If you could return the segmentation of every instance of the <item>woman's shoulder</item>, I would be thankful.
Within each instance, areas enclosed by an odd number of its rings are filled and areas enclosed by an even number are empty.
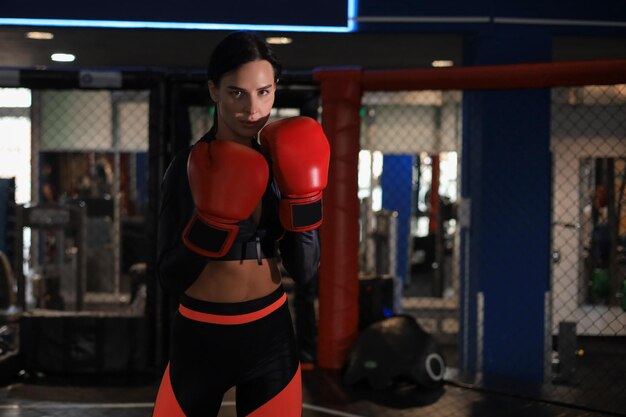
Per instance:
[[[173,176],[177,176],[182,173],[186,173],[186,169],[188,157],[193,145],[191,145],[177,152],[172,159],[169,164],[164,174],[164,179],[170,178]]]
[[[214,130],[212,129],[206,133],[198,140],[175,153],[168,165],[164,174],[163,179],[167,181],[168,178],[187,178],[187,164],[190,152],[197,143],[203,142],[211,142],[215,137]]]

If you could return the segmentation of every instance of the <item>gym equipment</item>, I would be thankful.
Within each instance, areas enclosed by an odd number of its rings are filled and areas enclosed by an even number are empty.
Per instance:
[[[344,369],[343,382],[352,385],[365,380],[373,389],[384,389],[390,387],[396,382],[407,380],[427,389],[436,389],[442,387],[446,365],[439,346],[432,336],[422,329],[413,317],[405,315],[398,315],[374,323],[361,333],[348,355]]]
[[[43,204],[41,205],[17,205],[16,210],[16,248],[24,248],[23,228],[31,228],[31,251],[29,264],[30,272],[28,277],[23,273],[24,257],[23,250],[16,250],[15,275],[17,286],[17,305],[25,311],[35,303],[35,307],[71,310],[82,310],[86,270],[85,234],[86,210],[84,205],[70,206],[55,204]],[[27,293],[27,287],[32,291]]]
[[[577,363],[576,365],[577,357],[584,356],[584,350],[577,347],[576,322],[569,322],[561,321],[559,326],[557,354],[552,363],[554,375],[553,382],[559,384],[575,384],[579,382],[575,379]]]

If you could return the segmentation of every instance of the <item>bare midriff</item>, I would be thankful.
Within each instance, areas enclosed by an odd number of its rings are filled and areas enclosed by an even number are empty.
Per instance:
[[[190,297],[205,301],[228,303],[241,302],[260,298],[271,293],[281,285],[281,276],[279,267],[275,258],[262,259],[261,266],[257,259],[218,261],[209,261],[199,276],[185,292]],[[255,209],[252,215],[253,220],[258,224],[261,217],[261,203]]]
[[[281,285],[281,275],[275,258],[263,259],[261,266],[256,259],[220,261],[209,261],[204,269],[195,281],[185,292],[189,297],[206,301],[227,303],[248,301],[262,297],[271,293]]]

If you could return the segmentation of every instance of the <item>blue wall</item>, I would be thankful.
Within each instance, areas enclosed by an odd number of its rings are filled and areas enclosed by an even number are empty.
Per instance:
[[[413,171],[415,163],[415,156],[403,154],[396,155],[388,154],[383,156],[383,170],[380,181],[382,192],[382,208],[386,210],[395,211],[398,213],[397,222],[397,231],[396,248],[397,264],[395,275],[400,279],[402,283],[406,283],[409,261],[408,262],[410,239],[410,221],[413,210]]]
[[[485,381],[505,379],[540,384],[544,378],[544,350],[545,296],[550,286],[550,225],[551,161],[549,148],[550,134],[550,89],[524,89],[519,90],[479,91],[465,92],[463,98],[463,139],[462,198],[471,200],[470,226],[464,228],[462,246],[468,250],[469,256],[462,250],[461,314],[466,325],[461,332],[461,361],[469,372],[477,371],[476,364],[481,363]],[[508,28],[467,37],[466,60],[474,65],[543,61],[550,61],[550,33],[539,28],[528,28],[522,31]],[[482,352],[478,351],[478,328],[482,325]],[[483,322],[478,321],[478,311],[482,308]],[[479,293],[483,296],[483,306],[478,305]]]

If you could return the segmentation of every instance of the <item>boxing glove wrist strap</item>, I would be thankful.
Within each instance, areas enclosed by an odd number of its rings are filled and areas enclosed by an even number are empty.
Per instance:
[[[183,232],[183,242],[189,249],[201,255],[209,257],[221,257],[229,251],[238,232],[239,228],[236,224],[231,224],[215,222],[209,219],[201,217],[196,212],[188,223]]]
[[[314,196],[303,198],[286,198],[281,200],[279,209],[281,222],[286,229],[298,232],[307,231],[315,229],[321,225],[323,216],[322,209],[322,193],[320,192]]]

